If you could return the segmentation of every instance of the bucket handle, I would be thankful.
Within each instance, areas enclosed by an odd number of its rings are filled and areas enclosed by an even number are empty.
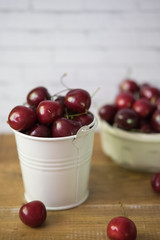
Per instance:
[[[89,125],[82,126],[78,131],[74,139],[73,140],[74,144],[76,141],[77,140],[86,133],[90,131],[94,131],[98,124],[97,118],[95,116],[94,119]]]

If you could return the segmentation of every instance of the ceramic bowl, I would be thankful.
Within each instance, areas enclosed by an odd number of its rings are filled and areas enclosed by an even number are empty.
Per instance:
[[[126,131],[112,126],[103,120],[99,119],[99,128],[101,140],[101,144],[103,152],[108,156],[116,163],[123,167],[130,169],[151,172],[156,172],[160,171],[160,134],[156,133],[150,134],[131,132]]]

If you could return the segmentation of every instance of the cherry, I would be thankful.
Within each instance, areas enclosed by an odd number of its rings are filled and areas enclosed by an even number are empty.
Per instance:
[[[80,122],[82,126],[89,125],[91,122],[92,124],[92,122],[94,118],[93,114],[89,112],[87,114],[83,114],[75,117],[74,118],[75,121],[79,121]]]
[[[135,240],[137,236],[137,231],[136,226],[132,220],[126,217],[120,216],[113,218],[109,223],[106,230],[108,238],[111,240]]]
[[[156,100],[155,105],[158,110],[160,110],[160,97]]]
[[[11,128],[12,128],[18,131],[25,131],[27,130],[35,124],[36,120],[36,114],[34,110],[28,107],[21,105],[14,107],[9,114],[8,118],[8,122]]]
[[[27,98],[27,102],[30,106],[35,107],[37,107],[40,102],[44,100],[49,100],[50,98],[50,94],[49,94],[47,89],[44,87],[37,87],[33,89],[28,93]]]
[[[135,129],[133,128],[138,128],[139,123],[139,119],[138,115],[134,110],[127,108],[123,109],[121,109],[116,113],[114,123],[115,121],[116,126],[123,129],[128,130]]]
[[[141,120],[140,123],[140,132],[145,133],[152,133],[153,131],[153,129],[149,121],[145,120]]]
[[[156,88],[151,86],[144,86],[140,89],[140,93],[141,97],[144,97],[148,99],[153,103],[155,103],[158,98],[160,97],[160,93],[159,89]]]
[[[62,106],[64,110],[65,107],[65,103],[64,105],[65,97],[63,96],[58,96],[55,100],[55,101],[60,103]]]
[[[45,100],[40,102],[37,108],[37,116],[40,123],[45,124],[50,124],[59,117],[61,117],[63,113],[63,109],[60,103],[59,103],[55,101],[47,100]]]
[[[153,128],[156,132],[160,132],[160,110],[156,110],[153,114],[151,120],[151,124]]]
[[[55,121],[54,122],[52,128],[52,136],[55,137],[63,137],[68,136],[75,135],[77,132],[82,126],[80,122],[78,121],[73,120],[62,117],[63,118],[60,118]]]
[[[153,107],[149,100],[141,98],[142,99],[139,99],[134,103],[132,107],[134,111],[138,113],[140,116],[140,117],[145,118],[149,116],[152,112],[153,111]]]
[[[128,92],[122,92],[118,94],[115,99],[115,104],[118,109],[127,108],[131,108],[135,100],[133,94],[132,94]]]
[[[51,131],[49,127],[45,125],[41,124],[38,124],[38,123],[32,127],[27,133],[28,135],[38,137],[51,137]]]
[[[135,93],[139,91],[139,87],[137,83],[133,80],[129,79],[126,79],[122,81],[119,87],[121,91]]]
[[[70,90],[66,95],[65,98],[65,104],[67,107],[69,109],[78,113],[85,113],[89,108],[91,104],[91,99],[90,94],[86,91],[82,89],[74,89]]]
[[[99,109],[99,114],[100,118],[106,121],[111,124],[113,123],[115,114],[116,114],[117,110],[117,109],[114,105],[108,104],[104,105]]]
[[[153,174],[153,175],[151,179],[151,185],[154,191],[160,193],[160,172]]]
[[[40,201],[36,201],[36,200],[25,204],[20,208],[19,212],[19,216],[22,222],[27,225],[31,227],[37,227],[41,225],[45,220],[47,216],[47,213],[45,205]]]

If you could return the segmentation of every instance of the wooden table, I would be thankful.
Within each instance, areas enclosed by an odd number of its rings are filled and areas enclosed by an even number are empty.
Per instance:
[[[20,206],[24,203],[23,194],[24,190],[14,137],[11,135],[1,135],[0,138],[0,240],[46,240],[66,240],[103,240],[107,239],[106,234],[106,226],[110,219],[114,217],[122,214],[119,202],[123,203],[127,216],[133,220],[137,227],[138,233],[137,240],[160,240],[160,196],[153,191],[150,184],[151,173],[136,172],[124,169],[118,166],[105,156],[101,150],[99,134],[96,133],[94,144],[94,148],[91,167],[91,172],[89,184],[90,194],[86,202],[80,206],[69,210],[59,211],[48,211],[48,216],[46,221],[40,228],[31,228],[23,224],[20,220],[18,214]]]

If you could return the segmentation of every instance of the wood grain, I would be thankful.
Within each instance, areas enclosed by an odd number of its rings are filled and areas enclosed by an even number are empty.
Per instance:
[[[97,133],[95,137],[91,168],[91,172],[89,184],[90,195],[86,202],[80,206],[69,210],[59,211],[48,211],[48,216],[45,224],[38,228],[33,229],[26,226],[19,220],[18,214],[20,206],[24,203],[23,192],[23,185],[15,141],[13,135],[1,135],[0,138],[0,220],[0,240],[15,240],[19,239],[26,240],[30,239],[37,240],[47,239],[52,240],[56,239],[61,240],[69,239],[78,240],[103,240],[107,239],[106,234],[106,226],[110,219],[118,215],[122,215],[122,214],[119,202],[123,203],[127,216],[131,218],[135,223],[137,227],[138,233],[137,240],[160,240],[160,195],[153,192],[150,183],[151,173],[136,172],[124,169],[117,165],[110,159],[104,155],[101,149],[99,133]]]

